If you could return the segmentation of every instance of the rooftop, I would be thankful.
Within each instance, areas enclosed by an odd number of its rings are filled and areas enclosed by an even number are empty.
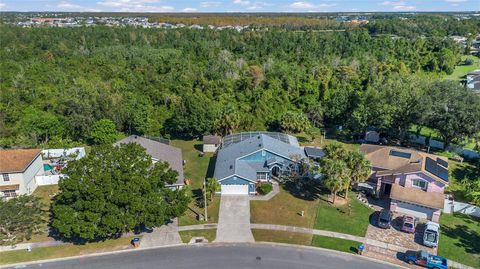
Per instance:
[[[17,149],[15,150],[0,150],[0,173],[20,173],[24,172],[33,161],[40,155],[41,151],[40,149]]]
[[[448,183],[448,159],[442,157],[408,148],[401,148],[397,147],[363,144],[359,149],[365,154],[365,158],[371,162],[372,166],[381,169],[381,171],[377,171],[377,175],[380,176],[400,174],[420,172],[423,172],[430,176],[436,180],[444,183]]]
[[[426,192],[420,189],[412,188],[406,188],[401,186],[397,184],[392,184],[392,187],[390,197],[392,199],[417,204],[431,208],[439,209],[443,209],[444,205],[444,194],[435,192]]]
[[[256,179],[256,173],[259,168],[251,162],[239,160],[240,158],[261,150],[265,150],[291,159],[296,157],[301,158],[306,156],[300,147],[284,142],[284,139],[277,139],[267,134],[256,132],[255,135],[243,136],[243,140],[233,143],[228,144],[227,146],[223,145],[218,152],[215,167],[214,178],[219,180],[233,175],[237,175],[246,179]],[[291,137],[294,139],[293,144],[299,144],[295,137]],[[276,138],[285,138],[285,136],[279,136]]]
[[[203,136],[203,143],[206,144],[215,144],[217,145],[221,143],[221,137],[216,135],[205,135],[207,136]]]
[[[182,153],[181,149],[153,140],[139,136],[135,135],[131,135],[115,143],[114,145],[133,143],[136,143],[145,148],[147,154],[148,154],[156,161],[164,161],[168,163],[172,169],[178,172],[177,181],[174,185],[184,185],[184,179],[183,162]]]

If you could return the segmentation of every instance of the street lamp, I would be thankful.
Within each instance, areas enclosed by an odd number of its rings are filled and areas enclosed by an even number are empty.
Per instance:
[[[207,192],[206,185],[206,179],[204,177],[203,187],[204,189],[203,193],[204,191],[204,201],[205,217],[205,221],[208,221],[207,206],[207,199],[206,190]]]

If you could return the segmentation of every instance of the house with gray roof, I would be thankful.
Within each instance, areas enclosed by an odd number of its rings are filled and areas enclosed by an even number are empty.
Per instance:
[[[121,144],[136,143],[143,147],[146,151],[146,153],[152,157],[153,164],[159,161],[163,161],[168,163],[170,167],[178,173],[177,177],[177,181],[173,184],[166,186],[173,189],[177,189],[183,187],[185,179],[184,176],[182,151],[180,149],[158,141],[135,135],[132,135],[119,141],[114,144],[116,146]]]
[[[304,152],[300,147],[296,138],[292,136],[280,133],[264,132],[249,132],[247,133],[234,134],[225,137],[221,146],[217,153],[214,177],[221,185],[221,191],[222,195],[227,194],[244,195],[255,194],[256,190],[255,186],[257,182],[269,182],[272,178],[284,172],[298,169],[298,161],[306,157]]]

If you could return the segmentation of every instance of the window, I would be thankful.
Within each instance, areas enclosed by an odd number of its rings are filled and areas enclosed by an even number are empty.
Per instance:
[[[267,180],[267,173],[257,173],[257,180]]]
[[[3,178],[3,181],[10,181],[10,179],[8,174],[2,174]]]
[[[16,191],[14,190],[4,190],[3,192],[4,198],[13,198],[17,196]]]
[[[412,182],[412,186],[425,190],[427,189],[427,182],[421,179],[413,179]]]

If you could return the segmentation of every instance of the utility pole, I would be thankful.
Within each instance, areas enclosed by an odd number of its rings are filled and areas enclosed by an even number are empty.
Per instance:
[[[205,221],[208,221],[207,206],[207,199],[206,190],[207,192],[206,185],[206,179],[204,179],[204,201],[205,217]]]

